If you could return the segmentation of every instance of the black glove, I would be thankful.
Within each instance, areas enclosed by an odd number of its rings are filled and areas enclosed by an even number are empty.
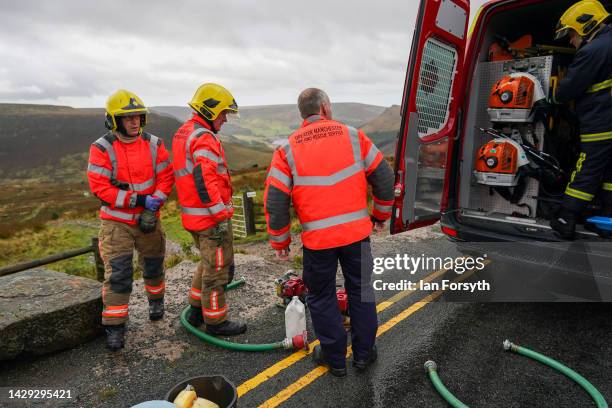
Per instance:
[[[138,222],[139,229],[144,233],[150,233],[156,230],[157,220],[156,213],[150,210],[145,209],[140,215]]]
[[[120,182],[117,180],[113,178],[111,178],[110,182],[112,183],[110,184],[122,190],[126,190],[125,191],[129,190],[129,184],[124,182]]]

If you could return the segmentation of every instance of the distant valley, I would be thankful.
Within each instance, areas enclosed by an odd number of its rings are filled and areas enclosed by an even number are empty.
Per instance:
[[[85,163],[90,144],[106,131],[103,124],[104,110],[91,108],[83,109],[62,106],[42,105],[0,104],[0,176],[27,178],[34,176],[43,176],[55,178],[83,180]],[[231,170],[237,170],[256,167],[265,167],[269,164],[274,141],[285,138],[301,124],[296,105],[266,105],[268,106],[240,107],[240,119],[233,119],[223,127],[221,134]],[[399,129],[400,115],[398,106],[385,107],[355,103],[339,103],[333,105],[334,118],[353,126],[362,128],[388,156],[393,154],[395,138]],[[166,146],[170,149],[172,136],[184,120],[192,116],[190,107],[164,106],[151,108],[146,130],[164,139]]]
[[[105,133],[103,109],[80,109],[62,106],[7,104],[0,104],[0,240],[28,228],[41,228],[50,220],[92,216],[100,203],[89,192],[86,176],[87,161],[90,144]],[[273,142],[289,135],[301,122],[295,105],[272,105],[240,108],[241,117],[223,127],[221,137],[237,191],[243,188],[261,190],[265,172],[256,170],[267,168],[271,160]],[[340,103],[333,106],[336,119],[363,129],[387,156],[393,156],[400,121],[399,106],[389,108],[355,103]],[[156,107],[151,109],[146,130],[164,139],[166,146],[170,149],[172,136],[191,112],[187,107]]]

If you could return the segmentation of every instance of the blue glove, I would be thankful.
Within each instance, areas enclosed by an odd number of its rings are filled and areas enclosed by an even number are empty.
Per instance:
[[[149,210],[154,211],[158,211],[159,209],[162,205],[164,201],[160,198],[151,195],[147,195],[145,199],[145,203],[144,207]]]

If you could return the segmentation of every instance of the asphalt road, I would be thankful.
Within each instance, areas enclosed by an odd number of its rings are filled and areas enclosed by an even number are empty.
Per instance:
[[[612,403],[612,303],[467,303],[465,294],[431,291],[377,291],[379,314],[378,361],[364,373],[357,373],[350,366],[347,378],[336,378],[314,364],[306,352],[275,351],[259,353],[231,352],[202,343],[184,331],[177,321],[173,326],[187,345],[179,358],[170,363],[162,359],[145,359],[129,350],[114,354],[104,351],[104,339],[100,338],[75,349],[36,359],[4,363],[0,369],[0,387],[8,387],[72,389],[75,398],[68,402],[49,401],[42,404],[15,404],[6,406],[127,407],[146,400],[159,399],[176,383],[193,376],[222,373],[239,387],[239,407],[273,406],[294,407],[443,407],[447,406],[434,389],[423,367],[425,361],[431,359],[437,361],[440,378],[458,398],[471,407],[590,407],[595,405],[581,388],[559,373],[525,357],[504,351],[501,343],[507,339],[556,359],[583,375]],[[459,256],[453,244],[443,239],[414,239],[410,236],[401,235],[373,242],[374,256],[393,256],[398,253],[414,256]],[[451,270],[421,270],[413,275],[398,270],[382,273],[385,281],[414,280],[476,282],[513,273],[512,269],[488,259],[484,270],[473,274],[469,271],[460,275]],[[249,325],[249,332],[236,340],[253,343],[276,341],[284,337],[283,311],[272,305]],[[236,295],[245,296],[249,294],[237,291]]]

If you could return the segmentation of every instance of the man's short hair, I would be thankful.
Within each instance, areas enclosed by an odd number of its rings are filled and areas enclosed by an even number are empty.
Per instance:
[[[301,92],[298,99],[298,107],[302,118],[304,119],[312,115],[318,114],[322,105],[325,104],[331,105],[330,100],[328,96],[323,90],[316,88],[308,88]]]

